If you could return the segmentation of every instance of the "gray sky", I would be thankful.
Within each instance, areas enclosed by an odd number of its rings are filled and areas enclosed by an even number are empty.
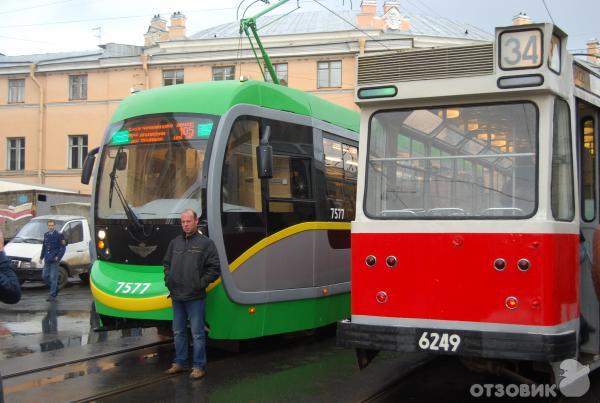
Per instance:
[[[145,32],[153,15],[159,13],[168,20],[173,11],[180,11],[187,16],[187,36],[206,28],[236,20],[236,10],[240,0],[64,0],[1,0],[0,5],[0,54],[13,55],[95,49],[99,43],[114,42],[142,45]],[[513,16],[524,11],[536,22],[552,21],[541,0],[400,0],[400,9],[410,14],[423,14],[443,17],[472,24],[492,34],[495,26],[509,25]],[[544,0],[556,24],[569,34],[569,50],[583,49],[587,40],[600,37],[600,0]],[[319,0],[334,10],[359,9],[360,0]],[[299,0],[301,9],[314,10],[323,8],[311,0]],[[297,2],[293,0],[278,10],[276,14],[295,8]],[[261,2],[249,8],[248,15],[254,14],[265,7]],[[97,37],[96,27],[101,27],[101,39]],[[252,0],[245,0],[241,9],[252,3]],[[378,0],[380,7],[384,0]]]

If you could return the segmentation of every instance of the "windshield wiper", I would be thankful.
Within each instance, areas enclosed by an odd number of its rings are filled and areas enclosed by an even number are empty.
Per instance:
[[[111,181],[111,192],[109,195],[109,203],[112,196],[112,189],[114,188],[121,203],[125,211],[126,216],[132,225],[137,229],[143,230],[143,226],[136,215],[131,208],[128,203],[121,190],[117,180],[116,174],[116,170],[114,168],[113,171],[110,175]]]
[[[111,173],[109,174],[110,180],[109,194],[108,203],[110,209],[112,206],[113,191],[114,189],[116,178],[117,163],[119,159],[119,155],[122,151],[122,147],[119,147],[119,148],[115,157],[115,159]]]

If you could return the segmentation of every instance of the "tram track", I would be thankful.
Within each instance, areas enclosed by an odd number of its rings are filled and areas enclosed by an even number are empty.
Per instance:
[[[27,369],[21,371],[5,374],[3,374],[3,379],[6,380],[23,376],[56,369],[67,366],[95,360],[112,356],[115,356],[126,353],[156,346],[172,343],[173,339],[166,339],[140,345],[128,347],[123,349],[110,351],[102,353],[98,353],[84,357],[55,363],[35,368]]]

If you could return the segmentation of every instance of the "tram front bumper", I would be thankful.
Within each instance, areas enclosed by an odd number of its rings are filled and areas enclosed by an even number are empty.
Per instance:
[[[371,350],[379,350],[405,352],[427,352],[438,354],[478,357],[487,358],[553,362],[576,356],[576,334],[574,330],[552,335],[546,334],[518,333],[469,330],[414,328],[406,327],[371,325],[353,323],[349,320],[339,321],[337,327],[337,345],[341,347]],[[455,351],[447,341],[452,335],[457,335],[461,339]],[[445,341],[433,346],[432,340],[441,340],[446,337]],[[435,338],[428,338],[435,333]]]

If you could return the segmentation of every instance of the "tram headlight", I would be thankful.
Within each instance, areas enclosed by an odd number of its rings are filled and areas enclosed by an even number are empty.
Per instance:
[[[105,239],[106,235],[106,231],[102,229],[100,230],[99,230],[97,234],[98,238],[98,239],[103,240]]]
[[[98,248],[101,250],[105,248],[105,242],[103,240],[99,240],[97,244]]]
[[[386,264],[389,268],[393,268],[396,267],[397,263],[397,258],[394,256],[388,256],[386,260]]]
[[[375,256],[371,255],[370,255],[366,257],[365,262],[368,267],[374,267],[376,263],[376,259]]]
[[[505,301],[505,305],[508,309],[513,310],[517,308],[518,306],[518,301],[516,297],[512,296],[508,297],[507,297]]]

